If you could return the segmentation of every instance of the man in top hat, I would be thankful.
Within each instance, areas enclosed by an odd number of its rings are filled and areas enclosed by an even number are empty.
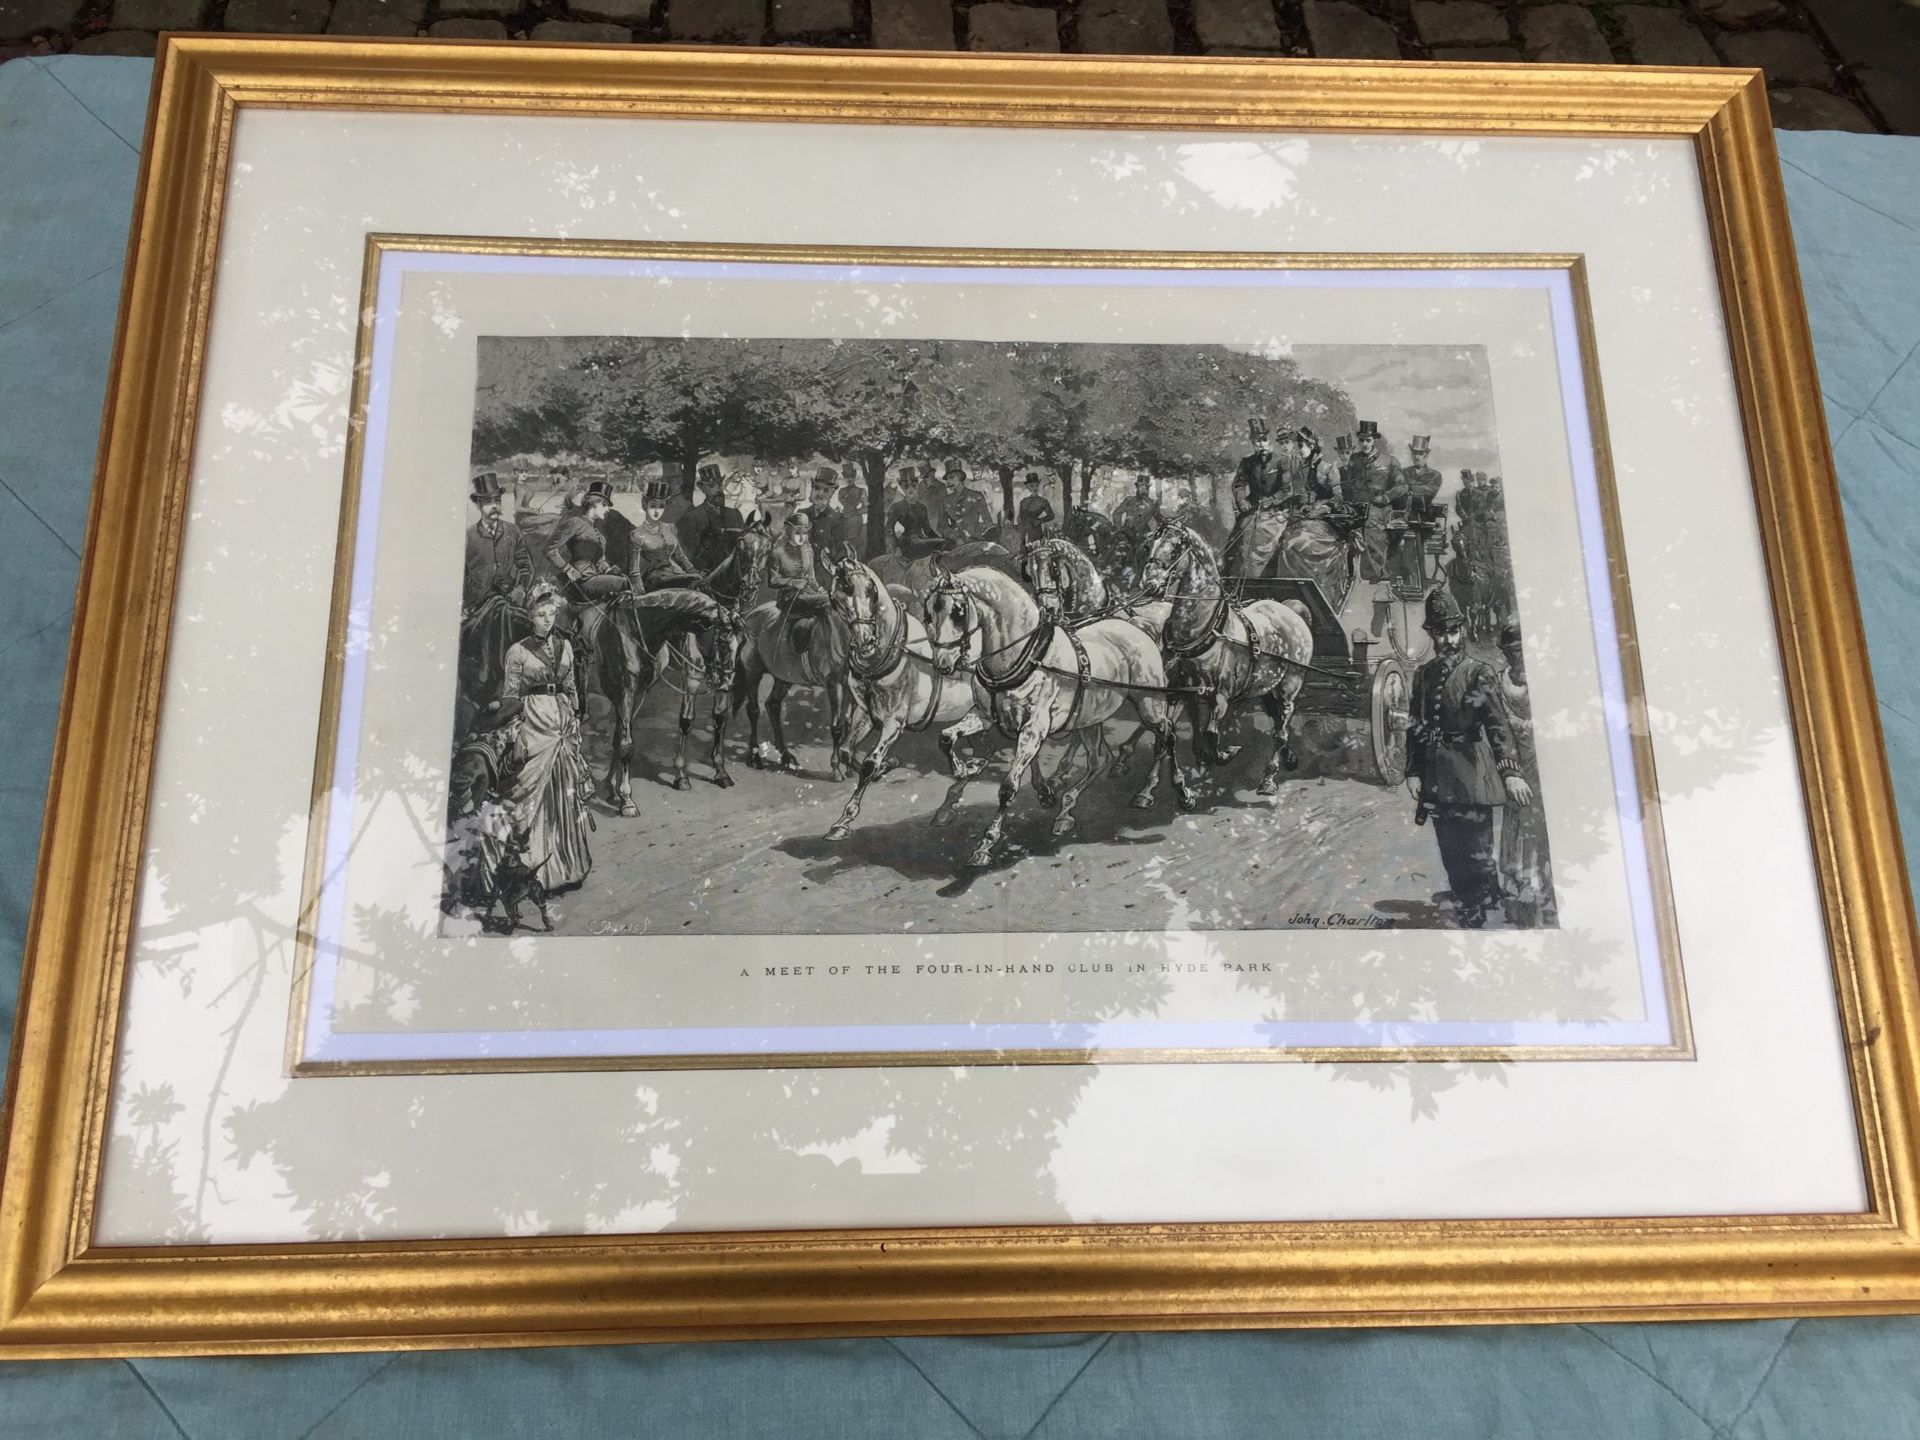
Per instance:
[[[1055,512],[1042,490],[1042,479],[1038,471],[1031,470],[1026,473],[1023,483],[1025,494],[1017,507],[1016,522],[1023,545],[1030,545],[1047,537],[1056,519]]]
[[[1386,448],[1376,421],[1360,420],[1355,447],[1342,474],[1343,498],[1350,504],[1366,506],[1366,519],[1362,531],[1361,578],[1380,580],[1386,575],[1386,525],[1395,501],[1405,495],[1401,468]]]
[[[534,573],[530,549],[517,525],[503,518],[504,489],[497,475],[489,471],[474,478],[470,495],[479,517],[466,533],[460,649],[461,690],[478,705],[497,697],[503,675],[505,652],[512,642],[512,608],[524,605]]]
[[[1409,709],[1408,772],[1416,787],[1415,825],[1432,822],[1459,924],[1470,929],[1484,925],[1489,908],[1501,903],[1494,839],[1494,811],[1502,806],[1527,807],[1534,802],[1501,698],[1500,681],[1491,666],[1466,654],[1464,614],[1444,587],[1428,595],[1424,624],[1433,641],[1434,653],[1415,673]]]
[[[767,582],[787,623],[789,643],[796,654],[805,654],[809,648],[815,624],[826,607],[826,591],[818,579],[811,537],[812,523],[807,510],[799,509],[787,516],[782,528],[782,536],[769,553]]]
[[[1271,487],[1268,472],[1272,462],[1272,448],[1267,423],[1257,418],[1248,421],[1249,438],[1254,448],[1238,462],[1231,489],[1236,514],[1245,514],[1257,505],[1257,497],[1268,492]]]
[[[889,520],[896,550],[907,561],[923,559],[950,549],[950,540],[932,523],[929,493],[938,487],[930,468],[917,473],[909,472],[909,493],[893,507]]]
[[[1419,519],[1425,515],[1435,500],[1443,482],[1442,474],[1428,462],[1431,451],[1431,436],[1415,435],[1409,441],[1410,463],[1401,470],[1401,482],[1405,492],[1404,506],[1410,518]]]
[[[1425,585],[1426,521],[1433,516],[1433,503],[1442,483],[1442,475],[1426,462],[1431,449],[1431,437],[1416,435],[1409,440],[1410,463],[1400,471],[1400,485],[1388,492],[1387,561],[1389,575],[1396,583],[1417,588]]]

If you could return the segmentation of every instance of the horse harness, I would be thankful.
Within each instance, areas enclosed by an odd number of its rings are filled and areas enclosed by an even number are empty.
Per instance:
[[[1075,655],[1075,691],[1065,722],[1054,733],[1073,731],[1085,692],[1092,679],[1090,658],[1074,627],[1060,625],[1045,616],[1030,634],[1012,668],[1000,677],[990,676],[983,667],[975,667],[975,678],[992,699],[991,710],[997,727],[1010,739],[1018,733],[1007,725],[998,702],[1000,696],[1022,686],[1040,669],[1057,675],[1065,673],[1056,667],[1043,665],[1042,660],[1056,633],[1065,635]]]
[[[906,662],[908,651],[908,619],[905,609],[897,607],[897,623],[892,633],[880,647],[872,658],[863,660],[856,648],[849,646],[848,667],[854,677],[869,684],[882,680]],[[926,712],[917,722],[909,721],[906,727],[909,731],[922,732],[933,723],[938,709],[944,678],[936,673],[930,676],[929,697]]]

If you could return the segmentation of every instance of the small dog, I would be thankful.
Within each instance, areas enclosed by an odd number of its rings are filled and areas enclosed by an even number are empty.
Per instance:
[[[528,860],[530,838],[525,831],[515,829],[508,837],[492,872],[492,898],[505,912],[505,934],[512,934],[520,928],[521,905],[530,903],[539,913],[543,930],[551,934],[552,927],[548,909],[548,891],[538,875],[538,863]],[[490,903],[483,924],[490,917],[492,908]]]

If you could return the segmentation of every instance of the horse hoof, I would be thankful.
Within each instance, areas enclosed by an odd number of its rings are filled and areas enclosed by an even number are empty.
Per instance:
[[[1041,807],[1047,810],[1053,810],[1058,808],[1060,802],[1058,794],[1052,790],[1047,788],[1036,787],[1036,797]]]
[[[1076,827],[1074,819],[1069,816],[1061,816],[1054,821],[1051,827],[1051,836],[1057,840],[1070,836],[1074,831]]]
[[[1277,779],[1271,778],[1265,778],[1258,788],[1257,794],[1262,797],[1273,797],[1279,794],[1279,785]]]
[[[948,825],[954,817],[954,813],[951,808],[943,807],[934,812],[928,821],[931,825],[937,827]]]
[[[713,784],[720,788],[731,788],[736,784],[731,775],[721,771],[713,777]]]
[[[757,752],[750,750],[746,758],[746,762],[749,768],[758,770],[764,768],[763,761]]]
[[[992,852],[991,847],[981,846],[970,852],[967,858],[967,863],[970,868],[979,869],[987,868],[992,863]]]
[[[847,777],[847,773],[844,767],[836,763],[830,767],[829,778],[831,783],[843,783]]]
[[[630,818],[637,817],[640,809],[636,803],[629,801],[621,804],[618,811],[622,817]]]
[[[1130,804],[1133,809],[1144,810],[1152,808],[1153,803],[1153,796],[1146,794],[1137,794],[1131,798]]]
[[[978,761],[971,761],[956,765],[953,772],[956,779],[970,779],[980,774],[984,767],[984,762]]]
[[[676,777],[673,782],[673,788],[677,791],[686,791],[692,789],[692,784],[691,780],[688,776],[682,775]]]
[[[1291,746],[1282,749],[1280,758],[1285,769],[1291,772],[1298,769],[1300,762],[1298,754]]]
[[[843,841],[849,836],[849,827],[843,823],[836,823],[825,833],[825,838],[830,841]]]
[[[783,770],[790,773],[799,773],[801,766],[798,758],[789,752],[782,752],[779,758],[779,767]]]
[[[1177,804],[1179,809],[1184,812],[1193,812],[1199,808],[1199,797],[1191,791],[1184,791],[1177,794]]]

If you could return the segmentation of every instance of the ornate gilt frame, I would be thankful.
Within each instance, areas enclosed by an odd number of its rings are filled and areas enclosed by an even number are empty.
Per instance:
[[[1914,921],[1763,87],[1759,72],[1254,61],[954,57],[195,38],[162,41],[54,765],[7,1099],[9,1125],[0,1184],[0,1355],[192,1354],[834,1334],[1708,1317],[1886,1312],[1920,1308],[1920,994],[1916,993]],[[1672,136],[1694,141],[1709,211],[1854,1085],[1869,1205],[1862,1214],[1660,1219],[1019,1227],[134,1249],[93,1246],[92,1210],[134,905],[232,128],[244,106],[597,114],[970,125]]]

